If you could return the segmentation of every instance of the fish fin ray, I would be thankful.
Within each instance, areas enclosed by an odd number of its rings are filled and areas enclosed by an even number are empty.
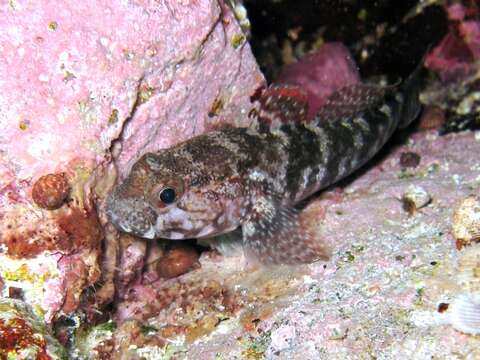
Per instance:
[[[257,125],[260,129],[277,129],[286,124],[292,122],[303,122],[307,121],[308,107],[308,99],[306,93],[298,87],[289,85],[272,85],[267,88],[261,90],[259,94],[252,100],[257,103],[257,108],[251,113],[257,121]]]
[[[298,209],[281,204],[276,198],[266,196],[258,199],[252,208],[252,212],[249,218],[242,226],[244,251],[248,259],[252,257],[257,261],[265,265],[292,264],[304,264],[327,259],[329,251],[318,235],[311,230],[308,225],[301,221],[300,212]]]
[[[353,117],[358,114],[366,111],[374,107],[379,105],[383,102],[386,95],[397,87],[398,83],[386,86],[362,84],[349,85],[342,88],[332,94],[321,108],[315,117],[314,121],[318,124],[327,121],[335,121],[341,119]]]

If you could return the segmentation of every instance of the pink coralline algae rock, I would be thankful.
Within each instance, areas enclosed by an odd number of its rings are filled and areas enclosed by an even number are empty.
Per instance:
[[[50,316],[63,305],[69,312],[77,307],[82,290],[100,279],[101,270],[99,264],[104,233],[103,229],[104,219],[97,216],[97,209],[116,176],[113,163],[122,177],[138,157],[146,151],[169,146],[215,126],[226,119],[235,124],[245,124],[251,106],[249,98],[264,81],[242,33],[231,11],[220,0],[111,1],[70,1],[0,2],[0,109],[0,151],[0,264],[0,278],[5,278],[4,292],[11,285],[25,288],[26,300],[46,304],[56,304],[57,309],[45,309]],[[52,258],[51,253],[63,255],[61,263],[45,271],[42,278],[32,273],[31,262],[22,259],[43,258],[47,265]],[[28,287],[40,284],[44,282],[55,281],[40,298],[29,291]],[[50,181],[37,185],[38,179],[55,179],[61,177],[66,181],[60,185]],[[32,187],[42,190],[35,194],[37,202],[32,201]],[[49,292],[50,287],[58,290],[53,293]]]
[[[326,43],[316,52],[306,56],[297,62],[289,65],[285,67],[277,80],[278,82],[300,86],[307,94],[308,98],[309,108],[308,117],[312,118],[326,101],[333,92],[345,86],[354,84],[360,82],[359,74],[356,65],[347,48],[343,45],[339,43]]]
[[[427,67],[439,73],[444,80],[449,79],[459,75],[468,75],[475,71],[478,65],[476,65],[480,58],[480,30],[479,9],[474,7],[470,9],[460,4],[454,4],[447,8],[449,18],[451,22],[451,30],[443,39],[438,46],[433,49],[425,61]]]

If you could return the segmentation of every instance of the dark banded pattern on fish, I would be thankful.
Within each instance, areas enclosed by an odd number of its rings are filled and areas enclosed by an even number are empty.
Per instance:
[[[418,96],[413,77],[400,88],[396,86],[382,87],[370,85],[354,85],[334,93],[312,122],[306,120],[307,106],[306,99],[299,89],[277,86],[266,89],[257,99],[259,107],[249,115],[257,121],[251,128],[228,128],[200,135],[168,149],[146,154],[134,165],[128,177],[112,191],[107,202],[107,213],[111,222],[122,231],[146,238],[186,239],[211,237],[242,227],[245,253],[264,263],[308,263],[326,256],[321,240],[316,238],[301,221],[298,210],[293,206],[299,201],[349,175],[374,156],[399,126],[407,126],[419,112]]]

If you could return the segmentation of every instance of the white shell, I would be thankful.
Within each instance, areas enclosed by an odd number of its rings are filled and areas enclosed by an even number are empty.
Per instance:
[[[415,210],[419,209],[424,207],[430,203],[432,199],[428,192],[420,186],[410,185],[407,189],[403,196],[403,201],[409,203],[413,205]]]
[[[476,244],[466,248],[461,252],[458,260],[457,273],[457,281],[463,290],[475,294],[480,294],[480,244]]]
[[[452,233],[456,240],[460,240],[465,245],[475,241],[480,241],[480,199],[476,196],[469,196],[461,202],[455,211],[453,216]]]
[[[480,296],[476,296],[472,294],[461,294],[449,305],[448,314],[449,323],[457,330],[467,334],[475,335],[480,334]]]

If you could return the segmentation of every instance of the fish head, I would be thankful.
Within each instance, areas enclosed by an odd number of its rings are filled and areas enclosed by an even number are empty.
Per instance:
[[[233,230],[239,225],[241,208],[243,198],[239,196],[240,184],[231,177],[220,177],[207,171],[202,171],[202,166],[198,164],[193,165],[189,159],[178,155],[178,149],[169,149],[156,153],[147,153],[135,163],[126,179],[112,191],[107,200],[107,214],[109,221],[121,231],[140,237],[151,239],[160,238],[177,240],[212,236]]]

